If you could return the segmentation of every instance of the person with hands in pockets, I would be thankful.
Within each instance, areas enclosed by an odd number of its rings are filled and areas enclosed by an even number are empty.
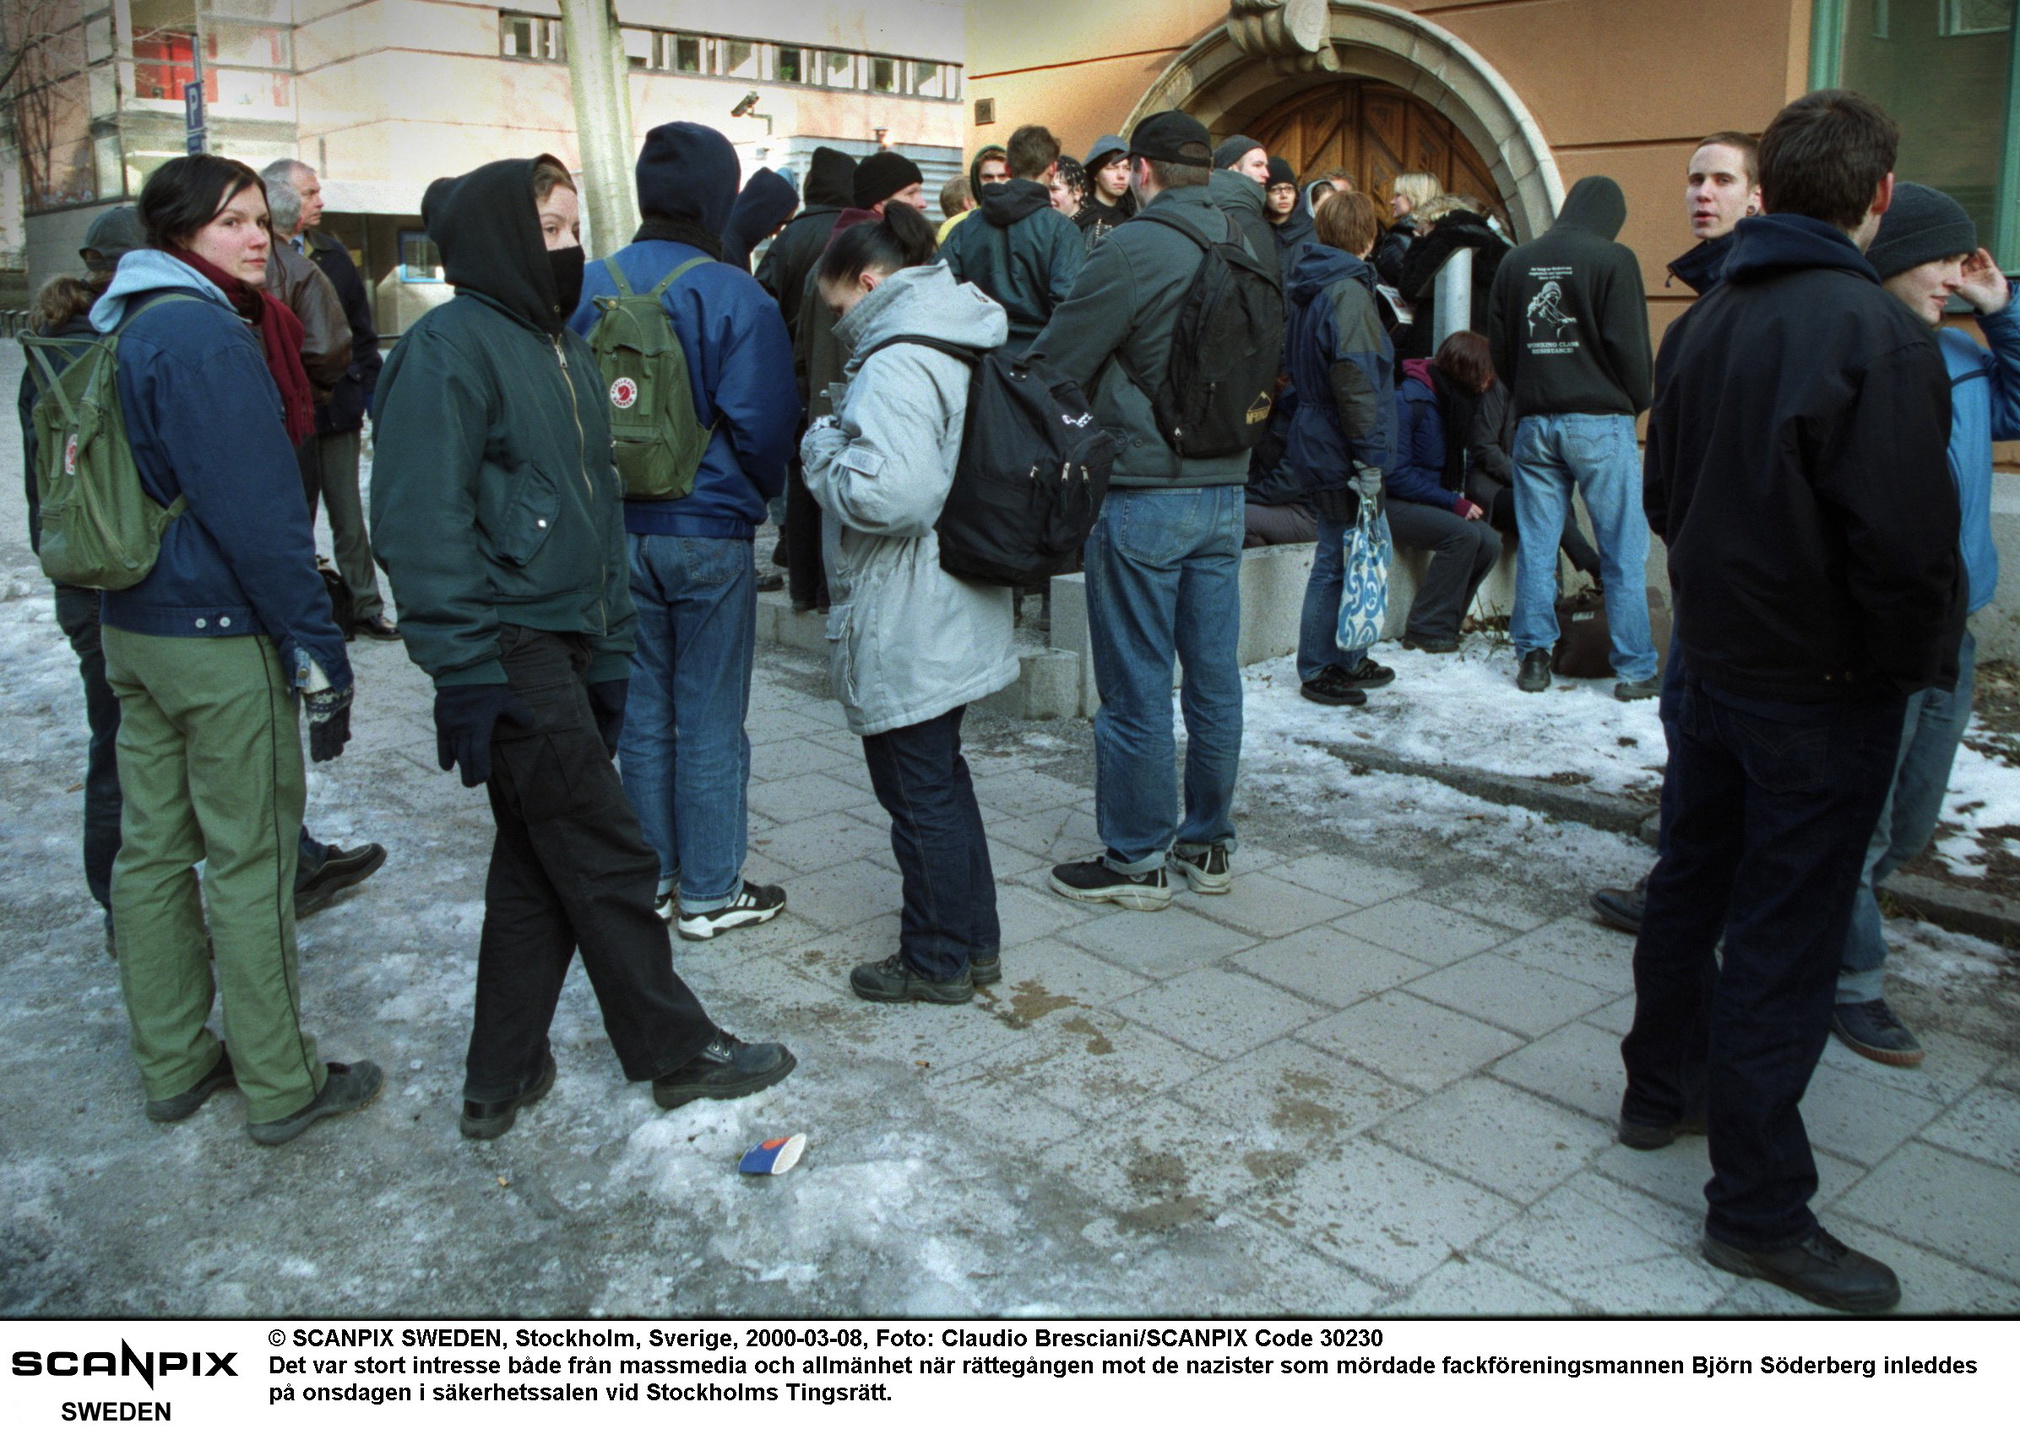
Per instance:
[[[893,849],[904,878],[899,952],[854,968],[851,987],[866,1000],[960,1004],[1000,978],[1000,938],[993,869],[959,733],[966,705],[1013,682],[1017,674],[1010,589],[960,579],[941,569],[935,525],[949,495],[963,439],[972,366],[934,343],[977,354],[1003,345],[1009,332],[1005,309],[974,285],[956,282],[946,264],[932,264],[933,228],[912,208],[893,204],[880,219],[838,233],[816,272],[820,299],[838,318],[836,337],[853,357],[834,412],[808,431],[800,447],[807,484],[823,515],[823,549],[833,598],[828,621],[832,683],[852,731],[861,737],[875,793],[891,819]]]
[[[461,1127],[468,1138],[495,1139],[552,1086],[556,1073],[547,1033],[572,954],[579,948],[626,1078],[651,1081],[660,1106],[749,1094],[782,1080],[796,1062],[784,1046],[747,1044],[718,1028],[671,966],[669,935],[652,909],[659,866],[611,764],[627,698],[634,627],[620,498],[600,374],[588,345],[565,326],[579,299],[584,269],[577,194],[564,166],[547,156],[497,162],[429,186],[422,213],[458,294],[414,325],[391,356],[378,385],[371,536],[394,589],[408,654],[435,679],[438,759],[468,786],[485,784],[497,829],[487,881]]]

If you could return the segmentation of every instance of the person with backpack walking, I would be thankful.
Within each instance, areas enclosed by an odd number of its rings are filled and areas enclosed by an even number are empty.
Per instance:
[[[561,162],[543,157],[499,161],[429,186],[422,213],[457,295],[415,322],[387,362],[378,388],[371,534],[395,592],[409,656],[434,678],[438,760],[467,786],[486,785],[496,831],[487,881],[461,1127],[469,1139],[495,1139],[551,1087],[557,1073],[547,1034],[572,954],[579,949],[625,1076],[650,1082],[660,1107],[746,1095],[783,1081],[797,1062],[783,1045],[744,1043],[716,1025],[670,965],[670,936],[653,906],[662,863],[645,839],[612,762],[624,722],[635,630],[620,483],[613,459],[607,388],[589,345],[568,329],[584,278],[577,195]]]
[[[945,570],[936,530],[961,458],[972,365],[937,345],[979,355],[1003,345],[1009,328],[1003,307],[932,261],[933,228],[910,207],[893,206],[876,223],[859,225],[839,234],[818,269],[820,298],[837,315],[836,338],[851,353],[845,393],[833,415],[811,427],[801,446],[807,481],[824,514],[824,547],[834,595],[828,622],[832,686],[862,747],[877,797],[891,818],[892,847],[904,877],[900,949],[884,961],[854,967],[850,986],[867,1001],[959,1004],[1001,977],[995,879],[960,735],[965,706],[1009,685],[1018,674],[1009,588],[961,579]]]
[[[980,193],[979,213],[974,219],[950,232],[939,253],[956,281],[969,280],[1004,308],[1010,323],[1010,344],[1025,349],[1072,289],[1086,254],[1085,238],[1069,218],[1053,207],[1049,185],[1060,160],[1060,143],[1045,127],[1026,125],[1011,134],[1007,149],[1011,178],[1004,184],[986,186]]]
[[[253,170],[217,155],[172,158],[150,176],[137,206],[150,245],[127,255],[90,317],[107,348],[74,362],[61,378],[66,396],[84,396],[97,366],[111,365],[126,446],[71,437],[63,465],[84,487],[134,486],[167,518],[151,568],[136,583],[103,590],[100,617],[106,677],[118,700],[122,835],[110,887],[122,986],[152,1121],[188,1119],[219,1088],[235,1084],[245,1098],[248,1136],[260,1144],[284,1144],[316,1121],[369,1105],[384,1081],[376,1064],[324,1062],[301,1026],[292,894],[306,788],[298,715],[307,711],[312,758],[334,760],[348,741],[353,675],[320,578],[284,414],[308,429],[312,397],[297,354],[300,326],[258,291],[270,245],[262,185]],[[53,492],[44,492],[43,563],[71,544]],[[229,1054],[206,1024],[219,990],[229,1022]]]
[[[718,233],[735,199],[739,161],[726,137],[706,126],[678,121],[649,131],[634,170],[643,225],[633,243],[589,268],[569,326],[589,340],[603,376],[622,479],[632,598],[638,612],[629,699],[619,745],[625,793],[661,863],[657,908],[686,941],[774,919],[787,903],[781,887],[746,882],[749,745],[746,731],[756,627],[754,536],[768,499],[781,493],[799,409],[790,369],[790,341],[776,307],[753,278],[720,260]]]
[[[1154,911],[1171,903],[1167,863],[1203,895],[1228,892],[1236,837],[1231,810],[1242,739],[1242,694],[1237,655],[1245,490],[1250,450],[1268,423],[1282,342],[1281,292],[1271,271],[1243,239],[1243,229],[1210,200],[1213,153],[1204,125],[1181,111],[1145,117],[1130,138],[1132,183],[1144,207],[1090,253],[1075,289],[1028,351],[1087,390],[1097,422],[1119,442],[1110,491],[1085,545],[1091,650],[1102,701],[1095,727],[1101,855],[1052,870],[1051,887],[1068,898]],[[1188,737],[1182,817],[1176,805],[1170,686],[1174,661],[1184,662],[1182,700]]]

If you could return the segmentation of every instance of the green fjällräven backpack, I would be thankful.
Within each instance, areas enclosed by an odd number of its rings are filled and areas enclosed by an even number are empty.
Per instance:
[[[184,496],[165,508],[145,492],[128,442],[116,384],[118,338],[126,323],[157,304],[196,297],[174,294],[155,297],[130,312],[115,331],[81,344],[78,338],[22,336],[30,363],[39,371],[40,394],[30,415],[36,439],[36,474],[41,522],[40,562],[47,577],[59,583],[102,590],[123,590],[141,582],[153,569],[165,529],[187,508]]]
[[[713,430],[701,426],[694,405],[688,360],[661,300],[668,288],[686,272],[709,261],[704,255],[681,264],[646,295],[633,294],[614,258],[603,261],[619,293],[594,298],[600,314],[587,339],[598,361],[608,400],[614,459],[626,499],[673,500],[688,496]]]

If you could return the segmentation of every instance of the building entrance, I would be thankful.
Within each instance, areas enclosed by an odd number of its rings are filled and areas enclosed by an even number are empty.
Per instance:
[[[1504,212],[1503,199],[1487,165],[1450,119],[1396,86],[1374,79],[1348,78],[1297,93],[1244,128],[1271,154],[1284,157],[1305,183],[1336,167],[1350,171],[1356,186],[1385,206],[1395,175],[1421,170],[1436,176],[1447,192],[1475,196],[1496,212]]]

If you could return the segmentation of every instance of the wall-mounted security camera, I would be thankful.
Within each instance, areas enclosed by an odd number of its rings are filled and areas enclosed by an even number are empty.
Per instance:
[[[747,93],[730,112],[731,118],[742,118],[752,113],[760,100],[759,93],[753,90]]]

